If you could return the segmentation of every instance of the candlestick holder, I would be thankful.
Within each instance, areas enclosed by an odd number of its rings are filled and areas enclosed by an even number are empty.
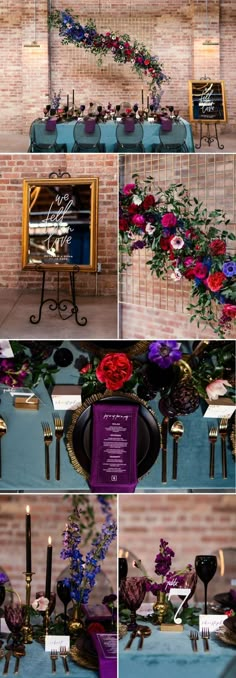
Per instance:
[[[22,629],[23,634],[24,638],[24,644],[29,644],[33,642],[33,631],[32,626],[30,622],[30,609],[31,587],[31,583],[33,574],[36,574],[33,572],[22,572],[25,576],[26,586],[26,595],[25,616],[24,625]]]

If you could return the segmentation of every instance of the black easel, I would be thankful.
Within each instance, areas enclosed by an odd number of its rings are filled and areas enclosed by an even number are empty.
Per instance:
[[[45,298],[45,286],[46,270],[39,265],[35,268],[42,273],[42,281],[40,305],[39,304],[38,316],[32,314],[29,319],[32,324],[37,324],[41,321],[42,309],[45,304],[49,304],[49,309],[53,311],[57,310],[59,315],[62,320],[66,320],[71,317],[74,316],[76,323],[80,326],[85,326],[87,323],[87,318],[83,317],[79,320],[78,316],[79,310],[76,301],[75,274],[79,272],[79,266],[74,266],[72,271],[69,271],[70,285],[71,298],[68,299],[64,298],[60,298],[60,275],[61,271],[57,270],[56,298]],[[70,307],[70,311],[68,314],[68,307]]]
[[[200,122],[200,141],[199,145],[195,144],[195,149],[200,149],[202,140],[206,140],[209,147],[216,139],[218,147],[220,150],[224,149],[224,145],[219,143],[218,131],[217,130],[217,125],[216,123],[212,123]],[[210,127],[211,123],[212,125],[214,124],[215,131],[215,135],[211,135],[210,132]],[[205,124],[207,128],[207,132],[204,136],[203,131],[203,124]]]

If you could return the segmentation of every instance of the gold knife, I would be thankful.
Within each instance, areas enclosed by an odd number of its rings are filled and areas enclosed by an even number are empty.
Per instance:
[[[162,457],[162,483],[167,483],[167,439],[168,427],[169,417],[164,417],[162,421],[161,428],[161,435]]]
[[[137,630],[135,630],[131,633],[130,638],[124,649],[126,650],[130,649],[130,648],[132,644],[134,639],[135,639]]]
[[[6,655],[5,660],[4,668],[3,673],[3,675],[6,675],[8,672],[9,664],[12,653],[12,650],[9,650]]]

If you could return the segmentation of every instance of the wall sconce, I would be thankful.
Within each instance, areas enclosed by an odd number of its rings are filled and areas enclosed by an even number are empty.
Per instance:
[[[34,0],[34,37],[30,43],[24,44],[24,47],[31,48],[36,48],[40,47],[40,45],[37,40],[36,37],[36,0]]]
[[[209,38],[209,33],[208,28],[209,30],[208,13],[208,0],[206,0],[206,38],[202,44],[205,46],[210,46],[219,45],[219,43],[218,41],[214,41],[210,39]]]

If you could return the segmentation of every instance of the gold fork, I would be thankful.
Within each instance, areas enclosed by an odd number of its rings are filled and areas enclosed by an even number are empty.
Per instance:
[[[226,443],[227,433],[228,423],[228,419],[224,418],[220,420],[219,427],[219,434],[221,438],[221,443],[222,463],[222,473],[223,479],[227,479],[227,469],[226,448]]]
[[[210,633],[208,628],[202,628],[201,636],[202,636],[204,647],[204,652],[209,651],[209,642],[208,642],[210,638]]]
[[[51,650],[51,654],[50,654],[52,665],[52,673],[55,673],[56,671],[56,661],[58,658],[58,652],[54,650]]]
[[[178,442],[179,438],[181,438],[184,432],[184,427],[181,421],[175,421],[172,425],[170,431],[171,434],[173,438],[173,456],[172,475],[172,479],[175,480],[177,479],[178,453]]]
[[[67,648],[63,646],[61,647],[60,648],[60,656],[62,657],[65,673],[69,673],[69,669],[67,661],[67,657],[68,653],[66,649]]]
[[[198,633],[196,632],[190,631],[190,639],[192,644],[192,648],[194,652],[197,652],[198,650],[197,643],[198,637]]]
[[[217,428],[213,427],[209,430],[208,436],[210,444],[210,462],[209,477],[214,480],[215,466],[215,446],[217,439],[217,437],[218,433]]]
[[[7,430],[7,426],[5,421],[1,418],[0,419],[0,479],[2,476],[2,463],[1,446],[1,440],[2,436],[6,434]]]
[[[42,426],[43,430],[45,447],[45,474],[46,480],[50,480],[50,473],[49,454],[49,447],[52,442],[53,438],[52,433],[50,426],[47,422],[42,422]]]
[[[63,424],[62,420],[59,416],[55,416],[54,421],[55,426],[56,446],[56,451],[55,472],[55,476],[56,480],[60,481],[60,441],[63,435]]]

